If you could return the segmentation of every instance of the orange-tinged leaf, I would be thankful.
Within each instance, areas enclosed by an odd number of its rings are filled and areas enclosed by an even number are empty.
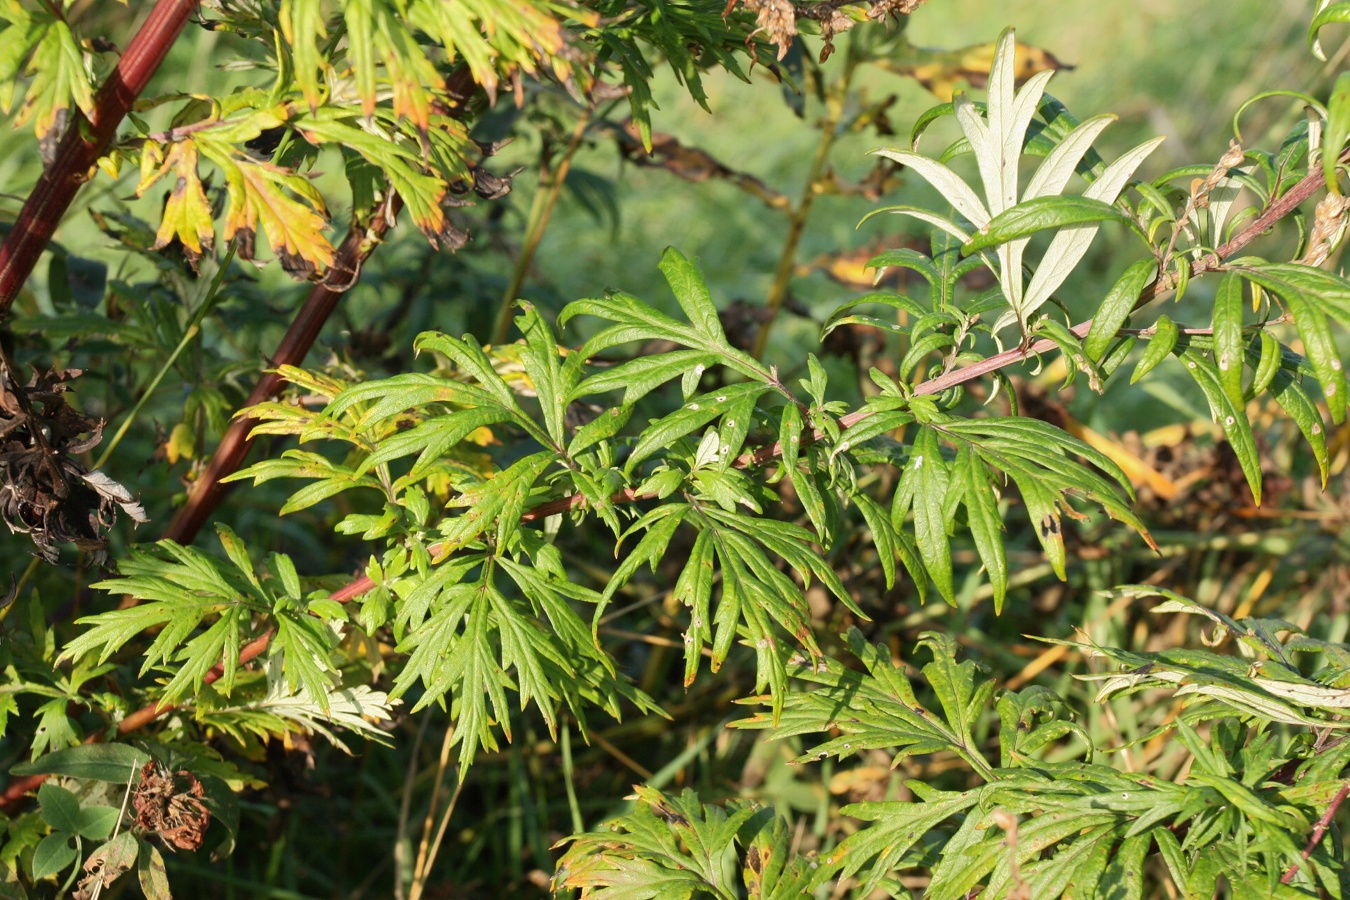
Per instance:
[[[151,180],[157,180],[158,176],[171,169],[177,177],[164,207],[163,216],[153,249],[165,247],[176,238],[181,242],[185,256],[195,266],[196,260],[214,247],[214,226],[210,207],[197,172],[198,154],[195,141],[185,140],[171,145],[163,164]]]
[[[351,66],[354,81],[364,114],[368,117],[374,113],[377,100],[377,81],[375,35],[376,31],[375,12],[369,0],[343,0],[343,8],[348,44],[347,56]]]
[[[431,61],[425,54],[404,24],[386,15],[381,16],[383,26],[379,31],[381,50],[393,95],[393,112],[398,119],[406,118],[422,133],[429,128],[433,95],[444,90],[444,81]]]
[[[317,42],[327,36],[321,0],[289,0],[283,5],[280,21],[284,38],[291,46],[296,82],[311,110],[317,109],[321,99],[319,71],[327,65],[318,51]]]
[[[225,173],[228,202],[225,224],[226,240],[235,239],[241,259],[254,259],[257,232],[261,229],[285,270],[294,278],[314,280],[332,264],[334,257],[334,248],[324,233],[328,223],[321,195],[306,179],[286,169],[232,154],[231,148],[202,141],[202,152]]]
[[[93,114],[93,90],[84,66],[84,55],[68,25],[64,21],[56,20],[50,23],[32,55],[27,71],[33,78],[15,124],[21,125],[32,120],[37,137],[41,139],[58,124],[58,119],[69,107],[71,100],[87,115]]]
[[[963,82],[977,88],[985,86],[997,46],[995,42],[950,50],[939,50],[909,46],[901,54],[876,62],[883,68],[915,79],[936,96],[944,101],[951,100],[959,84]],[[1014,79],[1019,84],[1042,70],[1071,68],[1043,49],[1019,42],[1015,46]]]

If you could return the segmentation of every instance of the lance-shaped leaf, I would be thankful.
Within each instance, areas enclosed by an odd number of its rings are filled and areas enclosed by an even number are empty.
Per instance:
[[[1043,256],[1041,262],[1027,287],[1022,306],[1016,312],[1024,326],[1032,312],[1039,308],[1067,278],[1083,257],[1099,229],[1097,225],[1088,224],[1069,227],[1058,232]],[[1139,165],[1165,138],[1159,137],[1141,144],[1110,164],[1102,174],[1081,195],[1088,199],[1113,204]]]
[[[951,479],[947,461],[943,458],[935,431],[925,426],[918,432],[895,495],[892,510],[892,522],[898,531],[905,516],[912,509],[914,515],[916,542],[928,575],[944,600],[955,606],[955,598],[947,508],[947,494]]]
[[[1131,376],[1131,385],[1138,381],[1170,355],[1175,347],[1179,338],[1179,331],[1175,323],[1166,314],[1160,314],[1153,327],[1154,332],[1144,353]]]
[[[726,344],[726,338],[715,306],[703,275],[695,262],[690,260],[673,248],[666,248],[659,267],[687,318],[708,340],[717,344]]]
[[[993,217],[983,229],[962,247],[962,252],[968,254],[1009,242],[1039,231],[1094,222],[1115,221],[1132,226],[1133,220],[1110,204],[1084,196],[1046,196],[1024,201]]]
[[[995,612],[1000,613],[1006,596],[1008,577],[1006,554],[1001,532],[1003,528],[995,493],[986,468],[969,446],[964,444],[959,447],[954,471],[964,506],[967,510],[967,520],[979,554],[988,575],[993,593]]]
[[[321,70],[327,70],[327,65],[319,53],[318,42],[327,36],[322,0],[292,0],[284,8],[279,20],[283,35],[290,46],[296,84],[312,111],[320,105]]]
[[[1330,316],[1344,324],[1350,324],[1350,283],[1340,276],[1307,266],[1291,263],[1286,264],[1243,266],[1234,270],[1240,275],[1283,299],[1293,317],[1304,346],[1305,354],[1311,362],[1321,385],[1332,421],[1337,424],[1344,422],[1347,405],[1347,384],[1343,366],[1328,320]]]
[[[1149,259],[1138,261],[1129,267],[1117,281],[1095,314],[1091,327],[1083,342],[1084,353],[1095,362],[1100,361],[1107,350],[1115,341],[1118,330],[1125,325],[1149,277],[1156,269],[1155,261]]]
[[[878,149],[875,153],[911,169],[935,188],[953,207],[960,215],[977,228],[983,227],[989,221],[990,215],[979,197],[960,176],[944,165],[920,154],[908,150]],[[888,211],[909,211],[903,207],[893,207]]]
[[[1244,409],[1242,377],[1244,359],[1242,326],[1243,312],[1243,289],[1241,277],[1234,273],[1227,273],[1220,283],[1216,296],[1213,314],[1214,357],[1217,365],[1220,384],[1231,406],[1236,409]]]
[[[1284,411],[1293,419],[1311,448],[1318,465],[1322,487],[1325,488],[1329,470],[1329,461],[1324,424],[1320,411],[1294,376],[1279,368],[1271,377],[1271,386],[1273,395]]]

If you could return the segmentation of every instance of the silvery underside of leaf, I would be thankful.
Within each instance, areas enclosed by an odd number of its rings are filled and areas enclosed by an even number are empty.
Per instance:
[[[910,150],[882,149],[875,152],[905,166],[933,186],[953,208],[957,217],[949,218],[909,206],[891,207],[883,211],[909,216],[941,229],[966,243],[991,231],[1000,215],[1030,201],[1063,195],[1069,180],[1096,139],[1115,118],[1107,115],[1092,117],[1077,125],[1042,161],[1019,196],[1019,166],[1027,133],[1053,71],[1035,74],[1018,90],[1014,90],[1016,45],[1012,28],[1001,35],[990,71],[987,107],[983,117],[972,100],[959,93],[953,101],[953,112],[975,158],[981,189],[978,193],[961,175],[942,163]],[[995,274],[1010,309],[995,322],[995,333],[1015,321],[1026,335],[1034,313],[1059,289],[1084,257],[1100,226],[1095,222],[1055,227],[1057,212],[1053,204],[1041,204],[1045,211],[1040,227],[1055,233],[1028,281],[1024,255],[1031,238],[1026,225],[997,243],[995,255],[981,254]],[[1163,139],[1156,138],[1139,145],[1108,166],[1079,196],[1113,205],[1137,168]]]

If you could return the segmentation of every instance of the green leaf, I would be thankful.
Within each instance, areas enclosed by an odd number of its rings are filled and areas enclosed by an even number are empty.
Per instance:
[[[1192,349],[1182,352],[1180,356],[1187,370],[1206,397],[1212,415],[1222,428],[1238,460],[1253,494],[1255,505],[1260,506],[1262,494],[1262,473],[1259,452],[1239,394],[1239,404],[1235,405],[1222,387],[1221,374],[1210,361]]]
[[[463,493],[456,502],[466,510],[440,525],[442,553],[447,554],[472,542],[488,531],[495,531],[500,546],[509,546],[511,539],[520,526],[519,515],[523,510],[535,483],[555,460],[555,453],[542,451],[521,458],[490,480]]]
[[[699,395],[675,412],[655,421],[644,430],[633,449],[624,469],[631,474],[640,463],[659,451],[668,448],[678,439],[686,436],[708,424],[712,420],[734,409],[739,401],[749,398],[756,398],[771,389],[768,385],[754,382],[745,382],[727,386],[715,392]]]
[[[968,445],[962,445],[959,449],[954,469],[967,513],[968,523],[979,554],[990,580],[996,614],[1000,614],[1006,595],[1008,580],[1007,562],[1002,533],[1003,527],[994,490],[985,467]]]
[[[1318,465],[1323,489],[1327,483],[1329,463],[1324,424],[1317,406],[1291,374],[1278,368],[1271,378],[1272,393],[1282,409],[1293,419],[1311,448]]]
[[[44,837],[34,849],[31,862],[31,870],[34,881],[41,880],[58,874],[76,861],[76,849],[70,845],[71,833],[59,831]]]
[[[1269,388],[1281,366],[1283,358],[1283,349],[1277,338],[1264,329],[1259,332],[1260,346],[1259,357],[1256,365],[1250,392],[1253,397],[1259,397]]]
[[[120,817],[120,810],[116,807],[101,805],[80,807],[77,819],[77,826],[74,830],[76,834],[90,840],[104,840],[112,833]]]
[[[1114,221],[1133,226],[1133,220],[1109,203],[1083,196],[1045,196],[1026,200],[996,215],[969,241],[962,246],[962,253],[968,255],[1046,230],[1095,222]]]
[[[646,531],[642,538],[609,578],[594,615],[593,630],[598,633],[601,616],[617,591],[622,588],[643,564],[654,565],[663,556],[666,548],[682,520],[689,514],[690,508],[682,504],[668,504],[659,507],[646,514],[631,526],[625,536],[640,530]]]
[[[613,437],[628,423],[633,411],[633,407],[626,405],[618,407],[612,407],[603,411],[589,422],[576,429],[572,441],[567,448],[568,455],[574,457],[595,445]]]
[[[1242,375],[1244,358],[1242,326],[1244,297],[1242,279],[1234,273],[1227,273],[1222,280],[1216,295],[1213,317],[1214,358],[1217,364],[1219,383],[1232,408],[1240,410],[1245,409],[1242,387]]]
[[[701,373],[718,359],[715,355],[701,350],[682,350],[668,353],[639,357],[602,370],[587,378],[570,391],[568,401],[582,397],[622,389],[624,393],[621,403],[626,406],[632,404],[655,388],[672,381],[690,371]]]
[[[839,811],[843,814],[872,824],[846,837],[838,849],[829,855],[833,869],[838,869],[842,878],[852,878],[870,864],[871,872],[858,891],[863,897],[872,894],[884,878],[898,867],[901,859],[937,827],[947,820],[960,815],[979,803],[979,791],[953,792],[933,791],[922,803],[876,802],[848,804]]]
[[[955,606],[955,592],[952,569],[946,500],[951,479],[947,461],[943,458],[934,429],[923,427],[919,431],[897,490],[897,500],[902,495],[912,499],[917,545],[930,578],[942,597],[951,605]]]
[[[1345,420],[1347,385],[1342,363],[1328,323],[1328,316],[1350,325],[1350,282],[1335,274],[1300,264],[1285,264],[1269,264],[1235,267],[1237,273],[1283,299],[1294,319],[1307,356],[1312,363],[1323,392],[1333,423],[1340,424]]]
[[[133,773],[140,770],[150,757],[143,751],[128,744],[114,743],[97,743],[77,746],[54,751],[37,760],[13,764],[9,773],[15,776],[56,775],[84,781],[88,780],[126,784]]]
[[[511,411],[493,404],[433,416],[409,429],[385,438],[378,442],[373,452],[363,460],[355,474],[359,477],[348,480],[334,479],[328,483],[343,489],[342,485],[354,486],[365,481],[358,478],[378,466],[413,453],[419,454],[408,474],[408,478],[415,480],[424,476],[451,451],[476,430],[513,420]],[[296,501],[293,496],[286,506],[294,508]]]
[[[286,8],[290,14],[281,17],[282,30],[291,47],[296,86],[301,92],[312,111],[320,105],[320,68],[327,68],[318,51],[317,43],[327,36],[321,0],[292,0]]]
[[[548,433],[555,447],[559,449],[566,444],[565,412],[570,399],[570,385],[565,383],[559,349],[551,327],[540,315],[533,305],[522,301],[520,305],[523,313],[516,321],[525,338],[526,345],[522,360],[535,390]]]
[[[671,900],[707,896],[717,897],[788,898],[801,896],[811,872],[806,858],[788,856],[788,831],[772,809],[760,809],[747,801],[731,800],[724,808],[703,804],[688,787],[676,798],[639,784],[633,810],[610,821],[608,831],[574,835],[553,879],[554,890],[576,889],[597,900]],[[743,864],[736,845],[748,845]],[[780,859],[764,848],[774,848],[785,854]],[[726,865],[729,856],[736,861],[734,866]]]
[[[1092,324],[1083,344],[1086,355],[1095,362],[1100,361],[1107,350],[1116,340],[1117,333],[1127,322],[1149,278],[1156,270],[1156,261],[1148,259],[1134,262],[1115,283],[1093,318]]]
[[[676,582],[672,595],[673,601],[681,603],[690,610],[690,625],[684,636],[684,650],[685,662],[684,685],[687,689],[696,678],[704,646],[709,642],[712,632],[711,598],[714,575],[713,537],[709,529],[700,529],[683,569]]]
[[[50,782],[45,782],[38,788],[38,798],[42,820],[54,829],[66,832],[72,835],[78,833],[80,822],[80,804],[78,799],[71,791]]]
[[[1341,195],[1337,171],[1339,157],[1350,136],[1350,72],[1341,72],[1338,76],[1327,102],[1327,120],[1324,127],[1321,154],[1322,167],[1325,183],[1332,194]]]
[[[1154,333],[1150,338],[1144,354],[1136,366],[1130,381],[1131,385],[1136,383],[1171,354],[1177,343],[1179,331],[1174,322],[1164,314],[1160,314],[1154,326]]]
[[[896,559],[899,553],[898,538],[887,514],[879,505],[864,493],[859,492],[851,496],[862,514],[872,536],[872,542],[875,547],[886,579],[885,583],[888,590],[894,587],[896,579]]]
[[[689,321],[709,340],[722,345],[727,343],[716,307],[713,302],[704,277],[697,264],[685,257],[673,247],[668,247],[663,254],[659,267]]]
[[[1310,25],[1308,35],[1309,46],[1317,58],[1325,62],[1326,58],[1321,48],[1320,41],[1320,30],[1328,24],[1350,22],[1350,3],[1344,2],[1335,2],[1318,11]]]
[[[524,427],[529,421],[520,411],[513,392],[475,338],[471,334],[459,339],[440,333],[429,332],[418,335],[414,347],[419,351],[429,349],[442,353],[454,361],[460,369],[474,379],[496,404],[515,413],[520,424]],[[410,384],[436,385],[446,396],[426,399],[445,399],[469,405],[481,405],[481,401],[475,403],[470,396],[456,397],[456,393],[466,387],[448,380],[424,376],[418,380],[409,379]],[[377,411],[386,415],[400,410],[396,407],[388,409],[381,403],[365,415],[369,418],[377,418]],[[403,410],[427,401],[419,399],[411,402],[404,399]],[[391,385],[396,380],[392,379],[384,383]],[[333,407],[340,408],[336,400]]]
[[[874,292],[844,304],[835,310],[822,328],[822,336],[827,336],[839,327],[848,324],[865,324],[899,333],[905,330],[901,325],[868,316],[852,315],[852,311],[860,307],[875,304],[886,305],[918,318],[928,314],[929,310],[907,296],[889,292]],[[915,250],[906,251],[919,257],[931,268],[932,262]],[[935,270],[931,276],[938,277]],[[930,273],[922,272],[927,278]],[[917,267],[911,263],[910,268]]]

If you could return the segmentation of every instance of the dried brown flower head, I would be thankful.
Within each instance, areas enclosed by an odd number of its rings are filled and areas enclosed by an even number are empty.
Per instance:
[[[201,782],[186,769],[173,772],[153,761],[148,761],[143,768],[140,782],[131,798],[135,816],[135,827],[145,833],[158,835],[168,847],[186,850],[196,850],[202,845],[212,817],[202,799],[204,792]]]
[[[89,472],[76,457],[100,442],[103,423],[79,413],[66,402],[67,383],[82,373],[79,369],[36,371],[25,386],[15,384],[5,367],[0,365],[0,517],[12,532],[29,534],[42,557],[55,563],[60,544],[71,543],[91,554],[94,565],[102,565],[107,551],[106,531],[113,525],[119,507],[138,523],[147,521],[144,511],[127,489],[101,472]]]

